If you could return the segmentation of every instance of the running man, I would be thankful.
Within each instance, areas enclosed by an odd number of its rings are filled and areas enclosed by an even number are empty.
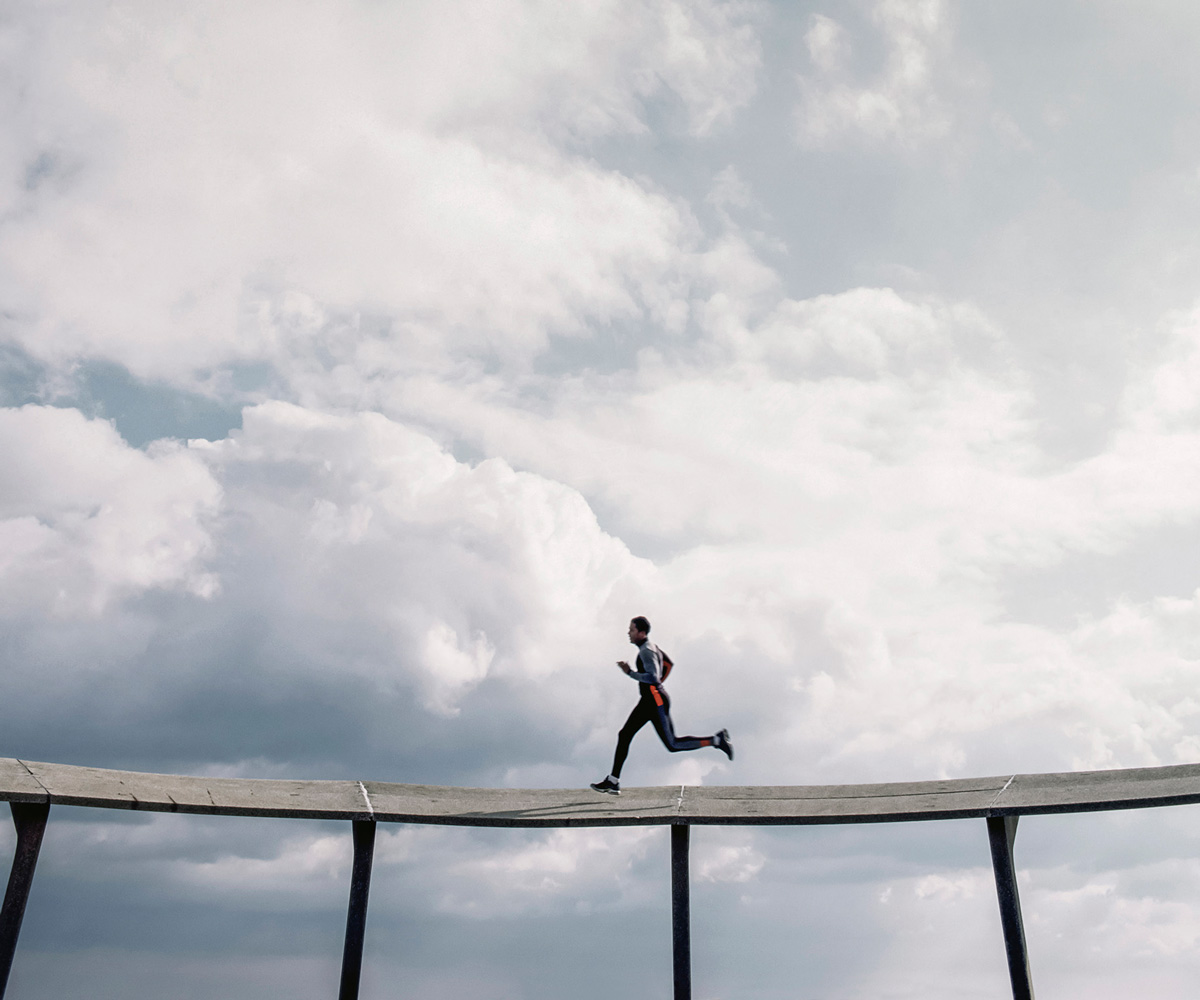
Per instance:
[[[723,729],[711,737],[676,737],[670,715],[670,701],[662,685],[664,678],[664,661],[671,663],[656,645],[647,640],[651,625],[646,618],[639,616],[631,620],[628,632],[630,642],[639,647],[635,671],[627,662],[619,661],[617,665],[625,674],[639,683],[640,698],[619,734],[611,773],[601,781],[590,785],[594,791],[619,795],[619,777],[633,737],[648,722],[652,724],[669,752],[687,751],[712,746],[722,751],[732,761],[733,749],[727,730]]]

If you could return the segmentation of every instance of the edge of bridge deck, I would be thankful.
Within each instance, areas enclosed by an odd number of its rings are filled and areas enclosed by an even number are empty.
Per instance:
[[[599,795],[587,789],[479,789],[369,781],[220,778],[145,773],[0,758],[0,801],[218,815],[363,820],[446,825],[522,827],[619,826],[672,824],[713,825],[797,825],[911,821],[1109,810],[1200,803],[1200,764],[1117,770],[1016,775],[917,782],[813,786],[677,786],[629,788],[618,797]]]

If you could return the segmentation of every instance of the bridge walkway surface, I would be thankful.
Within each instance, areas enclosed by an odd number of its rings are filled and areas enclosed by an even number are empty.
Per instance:
[[[0,918],[0,1000],[4,993],[50,807],[75,806],[215,815],[343,820],[351,822],[354,851],[339,1000],[352,1000],[358,992],[375,831],[378,822],[516,828],[671,826],[672,914],[675,1000],[690,1000],[689,838],[692,825],[814,825],[881,823],[974,818],[986,821],[1014,1000],[1032,1000],[1033,993],[1012,852],[1019,816],[1142,808],[1200,803],[1200,764],[1102,771],[1012,775],[935,781],[819,786],[673,786],[626,789],[619,797],[601,796],[587,789],[482,789],[349,780],[234,779],[143,773],[0,758],[0,801],[9,801],[18,839]]]

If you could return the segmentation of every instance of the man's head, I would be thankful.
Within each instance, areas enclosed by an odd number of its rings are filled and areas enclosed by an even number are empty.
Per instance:
[[[650,623],[644,616],[638,616],[631,619],[628,633],[630,641],[636,645],[640,645],[646,641],[651,628]]]

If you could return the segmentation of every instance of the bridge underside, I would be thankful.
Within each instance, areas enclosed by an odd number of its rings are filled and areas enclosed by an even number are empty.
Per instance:
[[[339,998],[350,1000],[358,995],[376,823],[381,822],[531,828],[670,825],[675,1000],[691,1000],[688,833],[691,826],[852,824],[975,818],[986,821],[1014,1000],[1032,1000],[1033,993],[1012,850],[1020,815],[1114,810],[1200,803],[1200,765],[911,782],[825,786],[674,786],[626,789],[618,798],[575,789],[475,789],[351,780],[323,781],[213,778],[120,771],[0,758],[0,800],[9,802],[19,837],[0,917],[0,1000],[5,989],[51,805],[222,815],[343,820],[352,822],[354,852]]]
[[[586,789],[482,789],[351,780],[324,781],[216,778],[131,772],[0,758],[0,801],[220,815],[357,820],[424,824],[517,827],[688,825],[757,825],[852,824],[1113,810],[1200,802],[1200,764],[1135,769],[1002,776],[917,782],[813,786],[672,786],[625,789],[619,797],[601,796]]]

